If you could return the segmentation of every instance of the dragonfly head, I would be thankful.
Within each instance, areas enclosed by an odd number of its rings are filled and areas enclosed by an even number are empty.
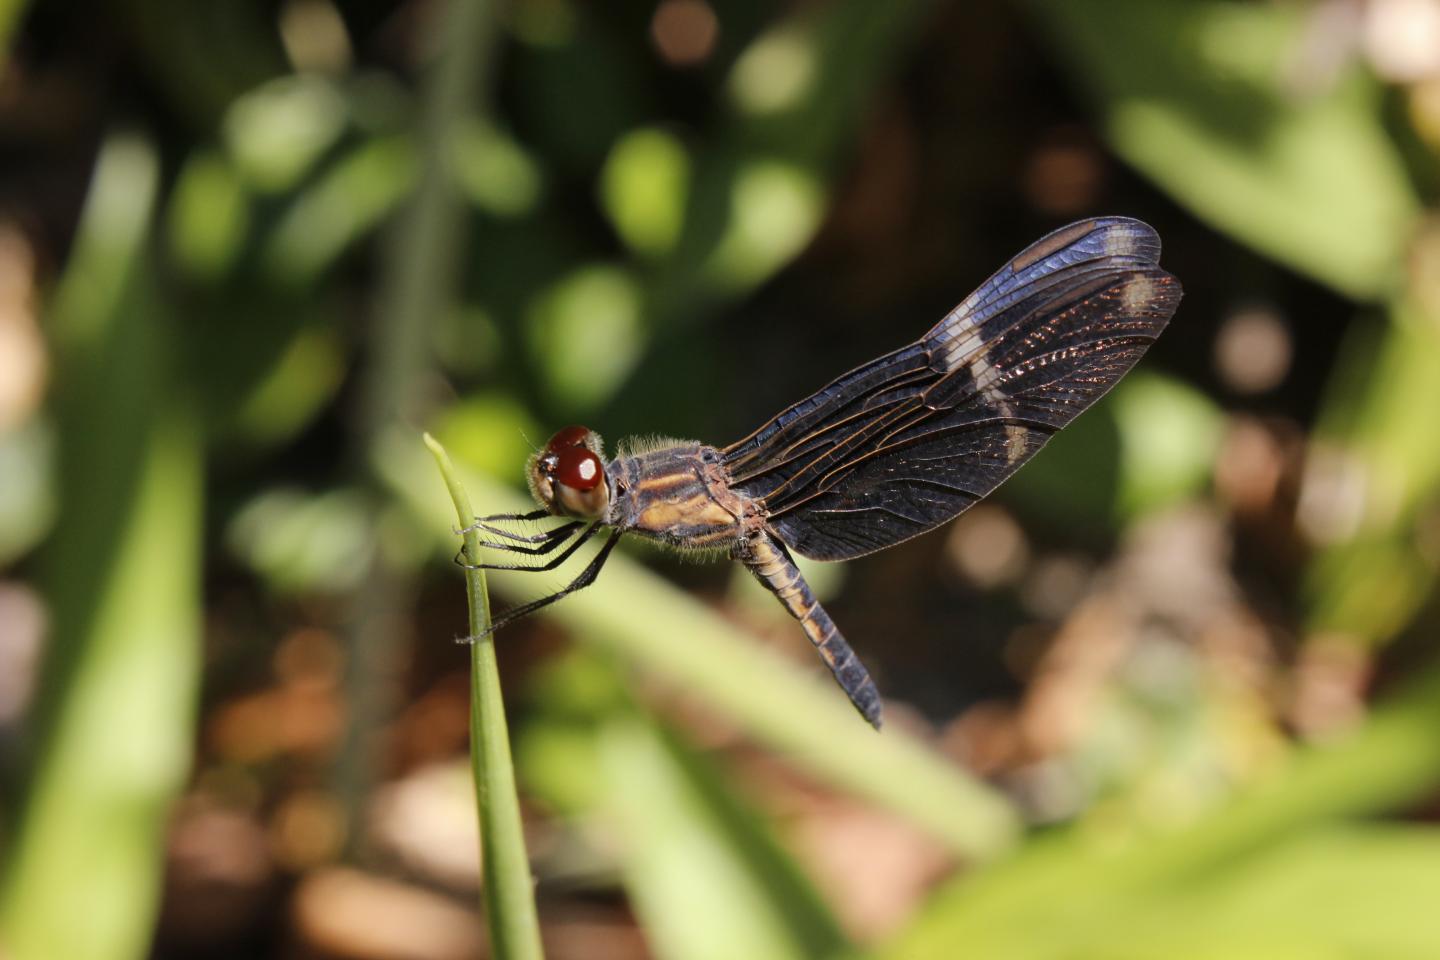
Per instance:
[[[600,519],[609,507],[610,489],[605,475],[602,443],[598,434],[582,426],[571,426],[558,431],[542,450],[533,455],[528,463],[527,478],[533,495],[541,505],[555,514],[585,519]]]

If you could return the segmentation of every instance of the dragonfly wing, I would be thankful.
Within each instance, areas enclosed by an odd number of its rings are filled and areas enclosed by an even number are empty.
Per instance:
[[[918,342],[847,374],[724,452],[736,489],[764,501],[775,533],[798,552],[814,559],[836,560],[862,555],[902,541],[949,520],[994,489],[1130,369],[1167,324],[1180,299],[1180,284],[1157,266],[1160,244],[1153,230],[1136,220],[1110,218],[1078,222],[1042,239],[1008,263]]]
[[[877,359],[842,376],[805,399],[789,407],[745,439],[727,447],[722,454],[733,485],[747,488],[756,497],[775,490],[813,459],[818,452],[834,444],[836,436],[846,435],[914,399],[937,380],[931,365],[929,349],[922,343],[915,343]]]

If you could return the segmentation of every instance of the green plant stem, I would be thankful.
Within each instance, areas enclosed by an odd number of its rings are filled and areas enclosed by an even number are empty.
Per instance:
[[[482,889],[493,953],[500,960],[543,957],[533,893],[533,881],[526,850],[493,635],[471,642],[471,689],[470,722],[471,763],[476,792],[483,871]],[[470,525],[474,516],[467,494],[442,446],[427,433],[423,439],[435,458],[462,525]],[[489,627],[490,613],[484,570],[466,569],[470,634],[476,637]],[[478,533],[471,529],[464,534],[464,553],[472,563],[480,560]]]
[[[429,397],[421,388],[429,372],[430,328],[454,301],[458,278],[456,267],[464,238],[464,213],[447,156],[455,131],[473,109],[494,40],[488,0],[459,0],[437,6],[427,39],[434,53],[421,83],[416,133],[418,177],[415,189],[389,233],[381,273],[378,308],[358,388],[360,412],[353,449],[361,490],[376,521],[370,524],[373,544],[362,586],[350,599],[347,632],[349,653],[344,689],[352,715],[334,773],[349,824],[364,822],[364,809],[377,780],[385,726],[397,707],[395,656],[408,638],[414,593],[413,572],[399,556],[383,522],[389,499],[375,465],[387,437],[414,435],[408,424],[422,420]],[[363,835],[356,830],[347,839],[350,855],[362,854]]]

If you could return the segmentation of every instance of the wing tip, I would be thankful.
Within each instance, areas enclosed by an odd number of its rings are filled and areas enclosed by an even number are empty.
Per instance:
[[[1040,261],[1070,248],[1086,244],[1086,260],[1116,257],[1130,257],[1158,265],[1161,252],[1161,240],[1154,228],[1139,219],[1121,216],[1105,216],[1079,220],[1055,230],[1034,242],[1011,261],[1010,265],[1013,272],[1020,272]]]
[[[1108,257],[1137,257],[1149,263],[1158,265],[1162,249],[1161,239],[1157,231],[1147,223],[1137,219],[1125,217],[1109,217],[1100,219],[1106,232],[1104,254]]]

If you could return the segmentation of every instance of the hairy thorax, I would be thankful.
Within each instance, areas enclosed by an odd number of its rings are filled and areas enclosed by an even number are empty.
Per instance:
[[[680,549],[710,550],[733,549],[764,524],[757,504],[731,489],[717,449],[694,442],[673,441],[645,445],[646,449],[624,453],[609,464],[606,471],[614,478],[615,490],[607,523]]]

